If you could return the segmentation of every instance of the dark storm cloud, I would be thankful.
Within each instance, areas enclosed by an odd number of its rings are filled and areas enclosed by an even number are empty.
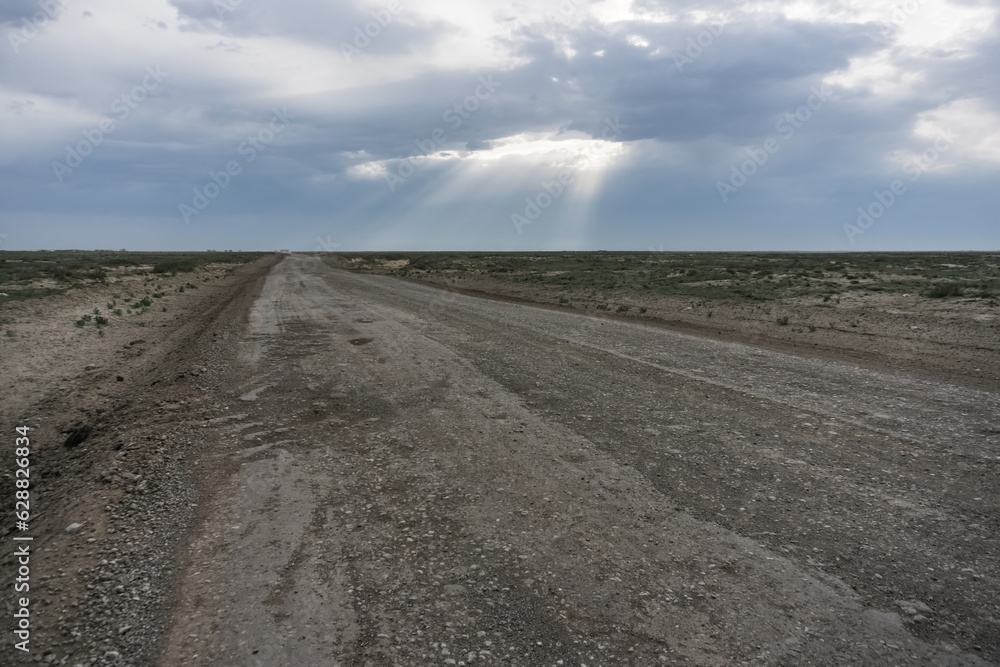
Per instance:
[[[501,84],[497,92],[448,136],[455,145],[486,142],[526,132],[578,130],[599,138],[607,119],[618,117],[629,126],[622,139],[690,142],[713,138],[743,142],[770,131],[779,112],[800,106],[823,75],[845,66],[850,58],[871,51],[874,31],[870,26],[848,27],[787,23],[757,29],[732,25],[689,67],[679,72],[672,54],[685,48],[687,37],[698,34],[700,24],[642,27],[650,46],[639,48],[627,43],[628,29],[613,35],[585,29],[563,35],[578,53],[570,58],[550,39],[528,30],[515,37],[514,52],[530,62],[507,71],[487,74]],[[351,101],[313,121],[327,138],[318,140],[330,150],[365,151],[379,159],[409,154],[415,140],[424,138],[435,126],[447,127],[441,116],[468,95],[478,82],[475,73],[434,72],[414,80],[356,91]],[[353,128],[348,136],[337,130],[345,127]]]
[[[503,87],[449,135],[449,146],[475,145],[515,134],[564,128],[598,136],[607,118],[622,117],[628,126],[624,139],[688,142],[712,138],[742,144],[770,134],[780,113],[799,107],[823,77],[847,66],[852,58],[867,55],[885,44],[876,24],[815,23],[742,18],[736,14],[698,55],[679,70],[676,58],[708,25],[694,21],[654,24],[638,22],[620,25],[613,33],[593,23],[559,33],[578,53],[569,58],[543,30],[526,29],[516,34],[510,46],[515,54],[529,59],[529,64],[493,74]],[[472,92],[478,73],[437,71],[409,80],[353,90],[349,100],[320,106],[322,113],[300,119],[311,150],[327,156],[320,162],[347,165],[351,160],[331,160],[329,154],[361,152],[377,160],[405,156],[435,127],[447,127],[442,115]],[[372,19],[371,12],[347,4],[323,7],[244,0],[220,22],[211,1],[171,0],[182,15],[237,35],[282,34],[306,40],[326,40],[331,30],[349,35],[352,28]],[[935,104],[940,95],[899,104],[895,108],[866,110],[839,95],[841,106],[827,115],[840,119],[840,132],[855,136],[895,129],[905,132],[913,115]],[[440,36],[441,26],[408,26],[410,45],[428,43]],[[225,110],[205,109],[206,121],[225,123],[236,113],[228,105]],[[926,84],[929,89],[957,73],[952,65],[944,64]],[[408,41],[394,39],[374,40],[401,49]],[[633,34],[647,40],[648,46],[635,46],[626,39]],[[866,144],[869,151],[881,148],[878,141]],[[984,85],[990,66],[981,66]],[[307,107],[322,100],[301,100]],[[719,2],[719,8],[732,8],[732,3]]]
[[[318,3],[312,0],[168,0],[178,11],[183,30],[221,34],[233,37],[283,37],[328,48],[339,53],[341,57],[353,57],[359,54],[382,55],[417,53],[428,48],[439,37],[460,28],[443,21],[427,22],[407,11],[401,0],[388,0],[364,8],[350,2]]]
[[[760,118],[799,103],[811,83],[817,83],[822,76],[846,65],[850,57],[871,51],[872,35],[868,28],[853,30],[838,26],[785,23],[758,27],[729,25],[695,60],[679,72],[673,54],[683,53],[689,39],[705,28],[699,24],[639,26],[609,36],[583,31],[571,36],[571,45],[580,53],[569,59],[544,37],[526,35],[520,47],[520,53],[531,57],[531,63],[507,76],[513,82],[509,90],[523,91],[516,102],[515,114],[550,122],[558,116],[566,120],[569,128],[587,132],[600,125],[603,116],[613,110],[626,111],[630,121],[629,139],[688,140],[709,135],[741,139],[759,132]],[[647,39],[649,46],[636,48],[625,40],[632,33]]]
[[[67,0],[62,0],[61,4],[58,0],[45,2],[45,8],[39,0],[5,0],[0,5],[0,23],[15,23],[20,24],[25,19],[31,20],[36,13],[41,12],[48,18],[59,13]]]
[[[3,109],[17,121],[41,115],[50,99],[70,112],[84,110],[76,126],[53,137],[38,128],[40,149],[6,152],[0,165],[3,216],[161,219],[197,239],[198,230],[225,230],[243,217],[275,217],[353,243],[429,243],[423,247],[465,242],[515,248],[545,238],[545,243],[559,244],[556,227],[542,220],[519,238],[511,232],[508,217],[553,171],[546,163],[514,170],[439,203],[431,195],[467,173],[468,164],[516,134],[541,133],[563,137],[568,131],[606,139],[608,122],[619,123],[622,131],[611,138],[632,150],[605,175],[591,208],[598,222],[591,238],[563,240],[607,247],[668,245],[673,238],[709,244],[714,233],[777,247],[785,240],[828,247],[841,224],[892,172],[885,159],[894,150],[923,150],[925,141],[913,133],[919,115],[971,97],[1000,112],[1000,41],[994,26],[988,37],[960,52],[932,49],[901,49],[889,40],[877,22],[789,20],[777,15],[742,12],[736,2],[636,2],[634,8],[670,10],[676,21],[600,23],[579,10],[572,21],[519,24],[510,34],[492,38],[503,54],[494,68],[447,53],[432,64],[400,72],[330,68],[331,76],[373,71],[371,80],[359,76],[350,85],[278,85],[262,46],[287,45],[296,57],[280,64],[290,76],[334,63],[340,68],[430,63],[437,45],[466,33],[450,14],[448,20],[425,18],[404,3],[393,14],[389,1],[368,6],[302,0],[172,0],[188,51],[156,50],[172,75],[61,184],[50,168],[143,74],[118,64],[91,72],[83,53],[77,60],[42,51],[43,38],[20,60],[1,61]],[[191,224],[184,226],[176,210],[266,124],[276,107],[287,107],[295,117],[288,127]],[[996,167],[983,166],[960,186],[940,178],[895,209],[919,215],[931,193],[981,213],[997,200],[988,184]],[[424,152],[439,128],[446,136],[434,149],[471,159],[425,160],[411,178],[391,192],[382,177],[359,177],[356,167]],[[821,81],[884,49],[907,82],[826,86]],[[770,138],[781,149],[728,201],[720,200],[715,183]],[[261,82],[243,72],[231,76],[224,66],[201,78],[184,58],[214,64],[216,57],[259,61]],[[9,0],[0,8],[0,20],[15,23],[38,9],[38,2]],[[784,137],[781,120],[804,107],[822,89],[823,101]],[[373,20],[378,34],[347,62],[341,44],[351,45]],[[713,29],[693,12],[711,9],[731,12],[726,23]],[[707,225],[708,236],[698,237],[699,225]]]

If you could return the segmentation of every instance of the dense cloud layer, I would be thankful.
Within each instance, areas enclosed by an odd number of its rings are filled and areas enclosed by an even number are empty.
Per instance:
[[[995,248],[1000,244],[995,218],[1000,151],[999,48],[995,3],[934,0],[895,2],[574,2],[534,5],[402,0],[322,4],[304,0],[61,0],[10,0],[0,10],[3,56],[0,60],[0,189],[0,248],[53,246],[379,248]]]

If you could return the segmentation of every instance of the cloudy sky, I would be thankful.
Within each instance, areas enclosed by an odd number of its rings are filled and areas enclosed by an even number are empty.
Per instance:
[[[845,250],[1000,249],[1000,2],[975,0],[635,0],[510,2],[422,0],[328,1],[298,0],[2,0],[0,12],[0,249],[68,247],[150,249],[644,249]]]

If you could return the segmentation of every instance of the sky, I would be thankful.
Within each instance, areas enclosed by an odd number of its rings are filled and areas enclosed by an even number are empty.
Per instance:
[[[0,250],[51,248],[303,250],[1000,250],[1000,1],[960,0],[635,0],[510,2],[415,0],[332,2],[305,0],[3,0],[0,11]]]

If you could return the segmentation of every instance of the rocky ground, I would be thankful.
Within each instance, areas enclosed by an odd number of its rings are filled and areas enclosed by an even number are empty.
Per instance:
[[[10,316],[18,332],[0,350],[12,400],[3,405],[4,433],[20,422],[33,427],[35,480],[33,654],[3,659],[75,664],[299,665],[303,664],[706,665],[980,665],[1000,661],[1000,600],[996,476],[1000,458],[1000,397],[994,387],[934,370],[890,369],[686,334],[623,320],[476,298],[386,277],[348,274],[307,255],[292,255],[269,269],[270,258],[180,294],[137,335],[110,325],[104,337],[56,324],[63,306]],[[24,341],[33,325],[67,338],[73,349]],[[63,430],[90,426],[87,439],[67,449]],[[39,350],[38,383],[29,384],[31,350]]]
[[[26,656],[4,641],[0,663],[103,664],[150,664],[173,600],[176,549],[195,520],[199,492],[193,464],[201,451],[200,427],[212,404],[207,398],[207,368],[219,338],[233,332],[248,304],[246,296],[274,260],[268,259],[246,267],[212,266],[174,276],[121,275],[49,298],[5,304],[0,313],[4,329],[13,333],[0,340],[3,400],[0,422],[12,448],[15,425],[31,427],[31,574],[32,652]],[[163,294],[144,315],[113,320],[100,333],[93,323],[78,328],[73,322],[96,307],[106,313],[107,303],[131,293],[143,295],[147,291]],[[13,472],[3,473],[2,496],[11,499],[11,511],[0,518],[5,545],[0,571],[13,573],[13,528]],[[4,577],[3,615],[10,618],[14,608],[13,577]],[[73,434],[83,441],[67,448]]]
[[[834,359],[858,361],[872,367],[895,368],[902,366],[917,374],[929,371],[929,378],[945,374],[967,385],[991,389],[1000,386],[1000,302],[995,298],[956,297],[944,299],[929,299],[918,291],[845,291],[829,299],[817,295],[780,298],[761,303],[738,298],[710,299],[666,295],[635,289],[600,289],[578,288],[516,280],[516,275],[473,270],[407,271],[406,260],[382,260],[337,254],[328,256],[329,262],[350,270],[392,275],[404,270],[408,279],[475,296],[534,304],[601,317],[649,324],[711,337]],[[841,278],[837,281],[843,290],[851,287],[849,280]]]

